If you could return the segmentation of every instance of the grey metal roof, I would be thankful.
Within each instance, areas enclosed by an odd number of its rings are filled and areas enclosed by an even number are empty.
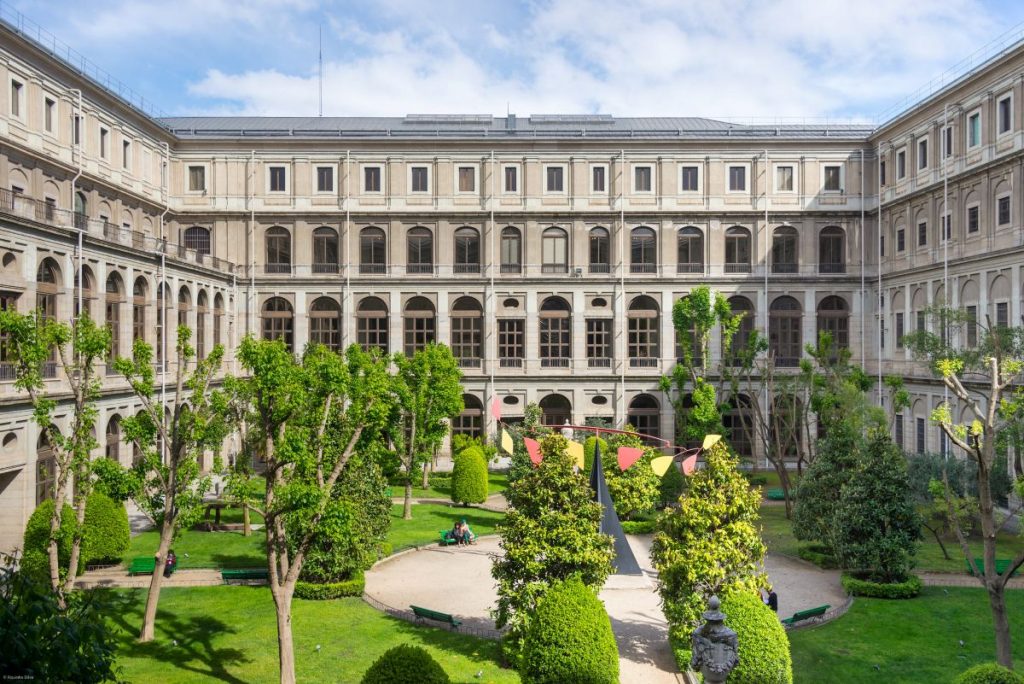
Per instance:
[[[411,115],[404,117],[169,117],[158,119],[159,123],[181,139],[306,138],[555,138],[633,138],[637,139],[654,138],[775,138],[827,138],[863,140],[874,130],[871,125],[822,123],[810,124],[750,125],[697,117],[612,117],[608,115],[543,115],[498,117],[474,114],[445,114],[441,115]]]

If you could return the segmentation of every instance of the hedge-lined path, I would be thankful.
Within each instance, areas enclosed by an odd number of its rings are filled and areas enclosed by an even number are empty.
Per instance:
[[[78,578],[75,583],[76,588],[92,588],[99,587],[122,588],[149,588],[151,579],[151,575],[141,575],[129,576],[124,568],[120,566],[106,568],[88,571]],[[219,569],[181,569],[173,573],[170,578],[163,578],[162,588],[176,587],[217,586],[223,584]]]
[[[764,565],[770,582],[778,597],[780,618],[787,618],[796,612],[828,604],[834,609],[846,604],[847,595],[841,584],[841,574],[839,570],[824,570],[809,562],[787,556],[768,553],[765,558]]]
[[[939,573],[920,573],[919,576],[925,586],[983,588],[979,580],[970,575],[963,575]],[[1024,589],[1024,576],[1019,575],[1010,579],[1005,586],[1009,589]]]

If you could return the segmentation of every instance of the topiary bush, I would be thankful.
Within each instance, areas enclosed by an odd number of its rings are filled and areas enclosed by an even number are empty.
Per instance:
[[[365,673],[361,681],[362,684],[394,684],[408,682],[416,682],[420,684],[450,684],[450,678],[425,648],[403,644],[390,649],[380,656]]]
[[[954,680],[954,684],[1024,684],[1024,676],[995,663],[983,663],[970,668],[961,674]]]
[[[727,680],[729,684],[791,684],[793,680],[790,647],[787,635],[776,614],[765,605],[757,593],[746,591],[738,591],[727,594],[722,600],[721,609],[726,616],[725,624],[736,632],[739,645],[739,662]]]
[[[324,583],[317,583],[298,581],[295,586],[294,596],[301,599],[312,600],[327,600],[345,597],[358,597],[362,595],[365,587],[365,579],[361,572],[359,575],[351,579],[338,582]]]
[[[34,510],[27,523],[23,539],[23,553],[21,563],[22,571],[35,582],[48,586],[50,581],[48,550],[51,520],[54,509],[53,499],[46,499]],[[69,561],[76,525],[76,516],[70,505],[64,504],[60,528],[58,532],[58,557],[63,576]],[[84,567],[84,562],[80,562],[79,573]]]
[[[130,545],[130,528],[127,513],[124,505],[99,492],[95,492],[89,496],[86,506],[81,554],[85,564],[117,563]]]
[[[477,446],[472,446],[458,453],[454,460],[451,483],[451,498],[453,502],[465,505],[471,503],[482,503],[486,501],[488,493],[488,478],[487,463],[482,450]]]
[[[907,599],[916,597],[921,591],[922,583],[919,577],[911,574],[904,582],[886,583],[880,583],[856,578],[845,573],[842,578],[842,584],[847,593],[854,596],[889,599]]]
[[[577,684],[617,684],[619,674],[619,656],[608,615],[594,590],[583,584],[577,576],[554,585],[540,601],[526,634],[520,674],[524,684],[559,684],[572,681]]]

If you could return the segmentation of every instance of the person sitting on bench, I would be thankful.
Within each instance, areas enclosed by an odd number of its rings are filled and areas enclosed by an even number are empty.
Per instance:
[[[468,545],[473,543],[474,536],[464,518],[455,523],[455,524],[452,536],[455,538],[458,545]]]

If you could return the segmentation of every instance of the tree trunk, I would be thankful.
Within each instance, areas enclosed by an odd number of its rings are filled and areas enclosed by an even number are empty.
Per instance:
[[[64,495],[63,488],[57,487],[54,492],[54,511],[51,516],[50,535],[48,547],[51,587],[57,598],[58,604],[61,609],[66,608],[60,580],[60,571],[58,541],[59,531],[61,526],[64,501]]]
[[[76,527],[69,558],[68,570],[64,585],[63,595],[66,595],[72,591],[77,574],[79,562],[81,555],[81,548],[84,531],[84,521],[87,498],[84,494],[75,502],[76,522]]]
[[[243,502],[243,536],[247,537],[251,535],[252,531],[251,529],[250,510],[247,504]]]
[[[280,684],[295,684],[295,665],[291,618],[291,605],[293,588],[286,583],[283,587],[272,587],[272,594],[274,599],[277,617],[280,672]]]
[[[412,483],[411,474],[407,474],[405,488],[404,500],[403,519],[408,520],[412,520]]]
[[[990,605],[992,614],[996,640],[996,658],[998,663],[1008,669],[1012,669],[1011,635],[1005,600],[1005,590],[1003,584],[997,581],[994,586],[990,585],[988,589]]]
[[[154,640],[156,618],[164,570],[173,535],[174,525],[165,517],[161,530],[160,541],[156,557],[156,561],[148,593],[145,611],[139,637],[140,643]]]
[[[793,507],[794,503],[792,498],[791,485],[788,472],[783,462],[776,465],[776,470],[779,476],[781,488],[783,492],[785,512],[787,520],[792,518]]]
[[[423,465],[422,476],[422,488],[425,490],[429,489],[429,470],[430,464],[425,462]]]
[[[932,533],[942,552],[945,560],[952,560],[940,536],[938,528],[932,527],[926,523],[922,525]]]
[[[993,502],[991,493],[990,468],[994,460],[993,433],[989,431],[978,460],[978,480],[980,520],[982,529],[984,570],[983,583],[988,591],[995,635],[997,663],[1012,670],[1011,636],[1005,601],[1005,586],[995,569],[996,549],[996,531]]]

